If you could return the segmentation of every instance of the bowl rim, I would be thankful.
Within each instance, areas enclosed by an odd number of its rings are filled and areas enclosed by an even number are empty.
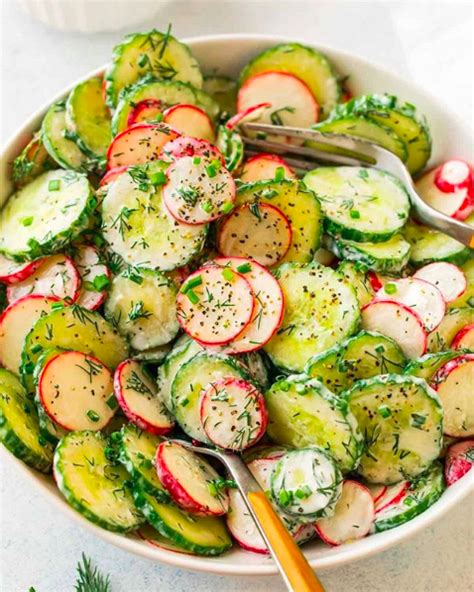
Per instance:
[[[139,539],[106,530],[90,522],[72,508],[62,496],[53,494],[45,481],[46,477],[41,476],[10,453],[2,446],[2,455],[18,466],[20,472],[28,478],[40,492],[74,520],[102,539],[127,551],[154,561],[189,570],[229,576],[257,576],[278,574],[277,566],[268,558],[262,557],[262,563],[249,564],[229,562],[225,563],[215,558],[183,554],[146,544]],[[314,568],[321,570],[343,565],[374,555],[391,547],[412,536],[437,520],[474,490],[474,471],[471,471],[444,492],[441,498],[433,505],[417,517],[391,530],[371,535],[352,543],[333,548],[322,556],[309,559],[310,565]],[[355,62],[362,68],[368,66],[389,77],[397,84],[413,87],[420,96],[437,109],[448,112],[451,120],[455,120],[459,124],[463,123],[459,115],[451,110],[440,99],[416,84],[392,72],[387,68],[364,57],[339,49],[327,44],[316,44],[303,38],[297,40],[285,36],[237,33],[184,37],[183,42],[189,44],[192,49],[213,42],[230,42],[239,43],[249,41],[275,43],[302,42],[340,59]],[[0,159],[6,165],[5,158],[19,142],[21,136],[30,131],[51,104],[63,98],[75,85],[88,78],[102,74],[107,66],[105,65],[90,72],[67,86],[30,115],[23,124],[7,140],[1,148]]]

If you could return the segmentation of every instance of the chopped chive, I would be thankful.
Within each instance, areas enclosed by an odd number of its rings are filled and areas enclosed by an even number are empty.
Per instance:
[[[150,181],[154,186],[166,184],[167,179],[166,175],[164,171],[158,171],[156,172],[151,174],[150,177]]]
[[[43,350],[42,346],[39,344],[37,344],[32,347],[31,348],[31,353],[35,354]]]
[[[275,181],[279,182],[285,179],[285,171],[284,167],[281,166],[276,168],[274,178]]]
[[[202,275],[198,275],[189,280],[182,286],[181,291],[182,293],[186,293],[187,291],[196,287],[202,284]]]
[[[391,415],[391,411],[389,407],[385,405],[383,405],[378,408],[378,412],[381,417],[386,418],[390,417]]]
[[[199,165],[201,162],[201,157],[199,156],[194,156],[192,161],[194,165]]]
[[[100,420],[100,416],[94,411],[92,410],[88,410],[86,414],[87,416],[91,421],[96,423],[97,422]]]
[[[199,301],[199,296],[191,289],[190,289],[186,291],[186,294],[188,298],[192,304],[197,304]]]
[[[149,60],[149,59],[148,55],[144,53],[143,55],[142,53],[137,61],[138,66],[142,68],[146,66],[148,64]]]
[[[282,489],[279,493],[278,500],[279,505],[283,507],[288,507],[286,506],[290,505],[293,500],[293,492]]]
[[[201,207],[204,212],[208,213],[208,214],[212,212],[213,206],[212,208],[212,204],[210,201],[206,201],[201,204]]]
[[[221,210],[223,214],[227,214],[231,212],[233,210],[234,206],[235,205],[231,202],[226,202],[222,205]]]
[[[118,403],[114,395],[112,395],[106,402],[106,403],[109,408],[113,410],[117,408],[118,407]]]
[[[233,281],[234,277],[234,274],[232,270],[228,268],[224,268],[222,272],[222,276],[223,276],[225,280],[230,282]]]
[[[262,140],[266,140],[267,139],[267,135],[266,132],[258,131],[256,134],[256,139]]]
[[[278,196],[278,191],[277,191],[273,189],[266,189],[261,192],[261,197],[265,199],[272,199],[277,196]]]
[[[360,212],[357,210],[350,210],[350,217],[353,219],[360,219]]]
[[[217,174],[216,168],[215,168],[214,164],[209,164],[211,165],[206,166],[205,171],[206,169],[206,174],[211,178],[215,177]]]
[[[252,268],[250,264],[250,263],[247,262],[237,266],[237,272],[244,274],[250,272]]]
[[[34,218],[33,216],[29,216],[22,219],[22,225],[26,227],[31,226],[31,225],[33,222]]]
[[[162,122],[164,117],[163,113],[159,112],[160,113],[155,114],[152,121],[158,123]]]
[[[222,163],[221,163],[220,159],[212,159],[211,164],[216,170],[219,170],[221,166]]]
[[[51,191],[58,191],[60,188],[60,180],[56,179],[54,180],[50,180],[48,184],[48,190]]]
[[[388,294],[393,294],[397,292],[397,288],[396,284],[392,283],[387,283],[384,287],[384,291]]]
[[[189,403],[189,399],[187,398],[185,398],[180,404],[182,405],[180,406],[186,407]]]
[[[379,345],[375,347],[375,352],[380,354],[385,352],[385,347],[383,345]]]

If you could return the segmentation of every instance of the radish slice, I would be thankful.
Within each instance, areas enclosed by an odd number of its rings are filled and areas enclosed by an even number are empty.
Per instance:
[[[19,263],[0,255],[0,282],[9,285],[15,284],[24,280],[31,276],[42,263],[44,260],[43,258],[25,262]]]
[[[268,416],[263,395],[252,384],[240,379],[229,377],[210,383],[202,393],[200,404],[200,416],[203,428],[210,441],[220,448],[240,452],[258,442],[264,434],[268,421]]]
[[[250,323],[232,343],[224,349],[224,353],[241,353],[253,351],[260,348],[267,343],[276,332],[281,324],[284,313],[284,298],[282,290],[278,282],[272,274],[256,262],[236,257],[217,258],[214,263],[242,274],[248,282],[254,296],[254,307]]]
[[[377,499],[377,501],[374,501],[376,513],[383,510],[393,504],[397,503],[402,499],[410,485],[408,481],[403,481],[393,485],[386,486],[384,494]]]
[[[316,532],[315,528],[313,524],[302,524],[293,535],[294,540],[297,545],[301,545],[310,540],[316,536]]]
[[[419,269],[412,277],[423,280],[430,283],[439,289],[446,303],[452,302],[461,296],[465,291],[467,287],[467,280],[465,274],[460,268],[453,264],[445,262],[434,262]]]
[[[110,170],[117,167],[131,165],[143,164],[158,159],[160,155],[162,147],[168,142],[178,137],[181,134],[164,124],[142,124],[134,125],[120,133],[114,138],[107,151],[107,169]]]
[[[18,375],[21,359],[21,355],[26,337],[38,319],[42,316],[51,312],[59,299],[55,297],[46,297],[39,295],[31,295],[18,299],[7,307],[0,316],[0,364],[5,368]]]
[[[409,308],[417,314],[427,331],[433,331],[442,321],[446,311],[446,304],[440,290],[432,284],[424,280],[417,278],[402,278],[385,284],[374,296],[373,302],[383,302],[385,301],[396,302]]]
[[[240,176],[240,180],[247,183],[262,180],[288,178],[295,178],[296,176],[294,172],[285,161],[282,157],[274,154],[261,153],[250,158],[245,162]]]
[[[95,310],[101,306],[107,295],[107,288],[110,284],[111,274],[109,270],[105,265],[101,263],[99,253],[95,247],[88,245],[82,245],[77,248],[74,257],[74,261],[81,278],[81,288],[76,303],[90,310]]]
[[[292,230],[290,221],[282,211],[274,205],[263,203],[245,204],[235,209],[225,220],[220,227],[217,242],[218,250],[224,255],[251,258],[265,266],[275,265],[285,256],[292,242]]]
[[[474,439],[461,441],[455,444],[450,447],[447,452],[445,466],[445,477],[447,485],[451,486],[468,472],[471,470],[474,464]]]
[[[217,516],[226,514],[229,508],[229,499],[226,489],[221,486],[223,480],[215,470],[205,459],[176,442],[170,441],[164,441],[157,447],[155,464],[158,476],[163,486],[179,506],[196,514],[204,516],[206,515]]]
[[[468,187],[472,182],[472,171],[469,165],[465,161],[454,159],[446,162],[436,170],[435,179],[435,184],[439,190],[445,193],[451,193],[462,187]]]
[[[343,483],[341,496],[336,504],[333,516],[318,521],[315,525],[316,530],[322,540],[328,544],[337,546],[347,542],[357,540],[366,536],[369,532],[375,515],[374,508],[374,503],[370,491],[363,485],[357,481],[347,480]]]
[[[170,125],[179,132],[184,135],[213,142],[215,138],[215,132],[214,127],[207,113],[201,109],[193,105],[185,104],[180,104],[168,108],[164,113],[164,122]]]
[[[474,350],[474,323],[465,326],[457,333],[452,342],[450,348],[455,350],[466,349],[470,350]]]
[[[126,417],[141,429],[154,434],[160,435],[168,432],[173,428],[174,423],[160,398],[156,384],[144,370],[139,362],[132,360],[125,360],[116,368],[114,376],[114,391],[117,401]]]
[[[163,110],[163,105],[161,101],[156,99],[145,99],[135,104],[128,117],[128,127],[129,127],[138,123],[147,122],[157,120],[162,116]]]
[[[444,411],[444,433],[450,436],[463,438],[474,436],[474,353],[468,353],[457,357],[451,360],[438,369],[430,385],[437,391],[442,403]]]
[[[174,160],[179,159],[185,156],[203,156],[207,158],[220,160],[223,165],[225,164],[225,159],[221,152],[214,146],[205,140],[201,140],[187,136],[181,136],[165,144],[162,149],[160,156],[163,160]]]
[[[243,123],[247,123],[259,120],[265,112],[268,109],[272,106],[271,103],[265,102],[261,103],[257,103],[239,110],[239,112],[228,120],[226,124],[227,129],[232,130],[238,125]]]
[[[177,296],[177,316],[180,324],[186,333],[204,345],[220,345],[225,344],[236,338],[246,327],[251,322],[254,305],[254,296],[250,285],[243,275],[216,265],[209,265],[198,270],[189,276]]]
[[[35,272],[25,280],[10,286],[7,289],[7,298],[10,303],[18,299],[28,295],[37,294],[44,296],[52,296],[74,302],[78,298],[81,285],[81,279],[78,271],[71,258],[64,255],[60,254],[45,258]]]
[[[269,551],[244,501],[240,492],[235,489],[231,489],[229,493],[230,501],[229,513],[227,515],[227,525],[230,532],[239,545],[245,550],[260,554],[268,555]]]
[[[427,342],[427,334],[420,319],[416,313],[405,305],[396,302],[384,301],[379,301],[375,302],[371,302],[362,309],[362,327],[367,330],[379,332],[388,337],[390,337],[396,341],[407,358],[412,359],[418,358],[426,352]]]
[[[474,194],[472,187],[464,186],[455,187],[454,190],[447,193],[441,190],[437,185],[435,181],[437,173],[437,168],[427,173],[416,182],[416,190],[425,202],[435,209],[455,219],[464,220],[474,211]]]
[[[98,359],[77,351],[66,351],[51,358],[44,366],[39,376],[37,390],[42,407],[53,421],[66,430],[99,430],[105,427],[114,414],[116,407],[116,403],[113,393],[113,382],[110,370]]]
[[[386,485],[374,484],[367,484],[366,486],[370,492],[372,496],[375,505],[377,501],[381,499],[387,491],[387,487]]]
[[[116,180],[120,175],[128,170],[130,166],[119,166],[121,167],[116,167],[109,170],[102,178],[99,184],[99,187],[103,187]]]

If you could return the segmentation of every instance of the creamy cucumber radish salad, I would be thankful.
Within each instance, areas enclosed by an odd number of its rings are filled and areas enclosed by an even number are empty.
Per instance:
[[[253,57],[236,80],[203,72],[189,48],[170,34],[154,31],[127,36],[115,49],[105,73],[78,84],[66,98],[50,106],[39,128],[11,165],[13,191],[0,212],[0,440],[11,453],[38,472],[51,473],[60,492],[77,512],[105,529],[141,537],[149,544],[177,552],[210,555],[225,553],[234,543],[251,552],[267,554],[267,549],[231,477],[217,464],[182,447],[178,438],[240,454],[299,545],[317,537],[329,545],[338,545],[398,526],[422,513],[471,468],[474,461],[474,263],[472,251],[447,236],[412,220],[406,187],[385,171],[365,167],[319,166],[308,172],[292,168],[280,155],[245,152],[238,126],[247,120],[363,137],[397,154],[414,176],[418,191],[430,205],[452,217],[474,224],[473,168],[455,158],[424,172],[432,147],[427,123],[414,106],[390,95],[350,96],[350,72],[338,72],[324,54],[298,43],[277,45]]]

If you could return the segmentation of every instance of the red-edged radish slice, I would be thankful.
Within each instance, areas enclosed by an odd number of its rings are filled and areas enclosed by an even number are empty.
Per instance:
[[[257,203],[253,204],[245,204],[235,209],[223,222],[219,229],[217,244],[218,249],[223,255],[250,258],[265,266],[275,265],[285,256],[292,242],[292,230],[290,221],[284,213],[277,207],[266,203]]]
[[[188,136],[213,142],[215,138],[215,134],[214,125],[205,111],[193,105],[185,104],[181,104],[170,107],[163,114],[163,121],[171,126],[182,134]]]
[[[321,539],[328,544],[337,546],[347,542],[357,540],[366,536],[369,532],[375,515],[374,506],[374,502],[371,494],[367,487],[356,481],[351,480],[347,480],[343,483],[341,496],[337,502],[335,507],[334,514],[330,517],[319,520],[315,525],[316,530]]]
[[[108,268],[101,262],[99,254],[96,248],[90,245],[81,245],[75,250],[74,261],[77,269],[81,277],[81,288],[76,303],[90,310],[95,310],[101,306],[107,295],[107,288],[110,284],[111,274]]]
[[[51,419],[66,430],[99,430],[105,427],[115,413],[116,403],[113,393],[113,383],[111,371],[100,361],[96,358],[77,351],[65,351],[51,358],[44,366],[39,376],[37,390],[42,407]]]
[[[187,510],[202,516],[208,515],[217,516],[226,514],[229,508],[229,499],[226,489],[222,489],[219,485],[222,480],[220,476],[205,459],[176,442],[170,441],[164,441],[157,447],[155,464],[158,476],[163,486],[178,505]]]
[[[106,172],[99,183],[99,187],[103,187],[114,181],[123,173],[127,171],[130,167],[126,165],[123,166],[115,167]]]
[[[460,297],[465,291],[467,287],[467,280],[463,271],[456,265],[446,262],[434,262],[423,267],[417,270],[413,277],[426,281],[437,287],[440,291],[446,303],[450,303]]]
[[[239,452],[257,443],[265,433],[268,420],[268,416],[263,395],[252,384],[240,379],[229,377],[210,383],[202,393],[200,404],[200,415],[203,428],[210,441],[220,448]]]
[[[474,462],[474,440],[465,440],[452,445],[447,451],[445,465],[445,478],[448,486],[452,485],[472,469]]]
[[[168,432],[174,427],[174,422],[160,398],[156,384],[144,370],[139,362],[132,360],[125,360],[116,368],[114,376],[114,391],[117,401],[126,417],[141,429],[154,434],[160,435]]]
[[[474,353],[468,353],[454,358],[439,368],[432,380],[431,386],[436,390],[441,400],[444,411],[444,433],[449,436],[463,438],[474,436]]]
[[[7,298],[10,303],[18,299],[28,295],[37,294],[44,296],[52,296],[74,302],[79,295],[81,284],[81,279],[78,271],[73,261],[70,257],[60,254],[45,258],[37,269],[26,280],[7,287]]]
[[[260,348],[268,342],[278,329],[282,321],[284,313],[284,296],[281,288],[274,276],[263,267],[254,261],[236,257],[216,258],[215,263],[225,268],[229,268],[243,275],[248,282],[254,295],[255,302],[252,317],[248,325],[239,336],[223,349],[227,353],[243,353],[252,351]]]
[[[205,140],[202,140],[187,136],[181,136],[165,144],[162,149],[160,156],[163,160],[175,160],[187,156],[203,156],[207,158],[220,160],[224,166],[225,160],[221,152],[214,146]]]
[[[281,156],[273,154],[262,153],[254,156],[246,160],[240,175],[240,180],[247,183],[261,180],[290,178],[295,178],[295,173],[289,166]]]
[[[158,531],[154,529],[151,525],[146,524],[138,529],[137,534],[141,539],[151,546],[161,548],[166,550],[184,554],[194,554],[194,553],[176,545],[169,539],[161,535]]]
[[[444,193],[451,193],[462,187],[469,187],[472,182],[473,173],[469,164],[462,160],[457,159],[453,159],[446,162],[436,169],[435,177],[434,181],[437,188]]]
[[[465,186],[461,186],[448,193],[444,192],[436,185],[435,180],[437,173],[437,168],[427,173],[416,182],[416,190],[425,202],[435,209],[447,215],[460,220],[465,220],[474,210],[474,193],[470,187]]]
[[[235,180],[219,160],[198,156],[186,156],[172,162],[166,173],[167,182],[163,189],[163,199],[168,210],[177,221],[187,224],[206,224],[228,213],[232,210],[236,194]]]
[[[452,342],[450,348],[455,350],[466,349],[474,351],[474,322],[473,324],[469,324],[464,327],[457,333]]]
[[[405,305],[417,314],[425,328],[428,332],[433,331],[442,321],[446,311],[446,303],[440,290],[430,282],[417,278],[403,278],[386,283],[374,296],[373,302],[377,302],[390,301]]]
[[[374,501],[376,513],[383,510],[391,505],[399,502],[404,496],[410,485],[408,481],[403,481],[396,484],[387,486],[383,495],[378,498],[377,501]]]
[[[163,113],[163,105],[161,101],[156,99],[145,99],[135,104],[129,114],[127,123],[129,127],[138,123],[149,122],[159,119]]]
[[[379,332],[395,340],[398,344],[407,358],[412,359],[418,358],[426,352],[427,342],[427,334],[420,319],[416,313],[405,305],[396,302],[384,301],[376,301],[368,304],[362,310],[362,327],[367,330]]]
[[[110,170],[122,166],[144,164],[158,159],[160,155],[162,147],[168,142],[178,137],[180,134],[167,125],[163,124],[137,124],[121,132],[114,138],[107,151],[107,169]]]
[[[0,282],[9,285],[15,284],[24,280],[31,276],[42,263],[43,262],[43,258],[21,263],[19,263],[0,255]]]
[[[247,123],[259,120],[262,116],[272,105],[268,102],[260,102],[262,103],[253,104],[248,106],[241,110],[227,121],[225,125],[230,130],[234,129],[238,125],[243,123]]]
[[[180,324],[186,333],[204,345],[224,345],[234,339],[244,330],[251,320],[254,307],[254,296],[250,285],[244,276],[229,269],[214,265],[208,265],[191,274],[181,288],[177,297],[177,317]]]
[[[257,527],[255,522],[248,509],[240,493],[236,488],[229,491],[230,503],[229,513],[227,515],[227,525],[230,532],[241,548],[251,552],[266,555],[270,553]]]
[[[293,534],[293,539],[297,545],[301,545],[310,540],[316,536],[316,531],[314,525],[309,523],[307,524],[301,524],[298,528]]]
[[[25,338],[40,317],[51,312],[55,303],[57,303],[59,299],[55,297],[46,297],[39,295],[31,295],[18,299],[7,307],[0,316],[0,363],[3,367],[12,372],[18,374],[21,361],[21,355],[23,348]]]
[[[382,497],[386,492],[387,491],[387,487],[386,485],[376,484],[366,484],[366,486],[369,490],[372,496],[375,505]]]

